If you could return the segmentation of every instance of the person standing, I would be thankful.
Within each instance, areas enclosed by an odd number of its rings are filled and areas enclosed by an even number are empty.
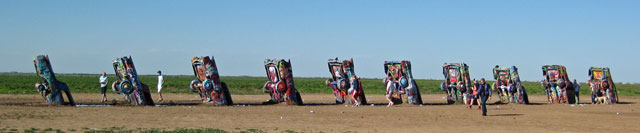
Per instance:
[[[564,77],[559,77],[558,81],[557,79],[556,94],[556,103],[561,103],[565,101],[566,101],[566,100],[563,95],[563,89],[567,88],[566,87],[566,83],[564,79]]]
[[[481,102],[482,116],[486,116],[487,111],[486,106],[486,102],[488,99],[490,100],[492,94],[490,85],[487,84],[484,78],[482,78],[481,81],[480,85],[479,92],[481,98]]]
[[[387,99],[389,103],[388,103],[387,107],[390,107],[394,105],[393,98],[394,89],[396,88],[394,82],[389,80],[389,78],[387,78],[383,81],[386,85],[386,99]]]
[[[478,104],[479,105],[478,103],[479,95],[478,91],[479,87],[480,86],[478,82],[474,79],[473,81],[472,94],[471,92],[472,98],[471,102],[468,106],[467,109],[472,109],[472,105],[474,104]],[[478,109],[480,109],[480,105],[479,107],[478,105]]]
[[[603,80],[601,84],[601,90],[602,96],[599,96],[604,98],[604,102],[602,103],[610,103],[611,100],[613,100],[609,97],[611,92],[610,91],[610,86],[608,81],[607,80]]]
[[[595,92],[594,94],[596,86],[592,81],[591,79],[590,79],[586,81],[587,85],[591,88],[591,94],[590,92],[591,96],[591,103],[594,104],[595,104]]]
[[[157,89],[157,93],[158,93],[160,97],[159,101],[163,101],[163,97],[161,91],[163,87],[164,81],[163,76],[161,72],[161,71],[156,72],[158,73],[158,80]]]
[[[351,81],[351,85],[348,91],[351,98],[353,100],[355,104],[355,106],[360,106],[361,103],[359,101],[361,100],[359,96],[360,95],[362,90],[358,89],[360,88],[360,83],[359,78],[356,77],[356,75],[353,75]]]
[[[574,79],[573,86],[574,86],[575,94],[575,102],[576,100],[575,104],[579,104],[579,98],[580,86],[579,81],[578,83],[576,79]]]
[[[517,96],[516,98],[514,95],[516,91],[515,85],[514,84],[512,80],[507,80],[507,84],[506,87],[508,100],[507,101],[511,103],[516,103],[517,99],[516,101]]]
[[[558,90],[560,95],[562,96],[560,98],[563,100],[562,103],[568,103],[569,101],[569,97],[567,95],[567,91],[571,89],[568,88],[572,87],[570,79],[569,79],[565,77],[561,77],[564,79],[561,79],[560,88],[562,88]]]
[[[541,80],[541,84],[545,89],[546,94],[548,102],[548,103],[552,103],[553,102],[553,98],[551,90],[550,84],[546,78],[544,78]]]
[[[106,93],[108,81],[108,79],[106,75],[106,72],[103,72],[99,79],[100,88],[101,88],[102,97],[101,102],[103,102],[107,101]]]

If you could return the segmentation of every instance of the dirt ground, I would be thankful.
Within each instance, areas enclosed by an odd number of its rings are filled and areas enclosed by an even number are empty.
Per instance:
[[[155,107],[139,107],[121,103],[123,97],[113,94],[108,95],[109,103],[99,103],[99,94],[73,94],[77,104],[89,106],[81,107],[63,107],[46,105],[40,95],[17,95],[1,94],[0,99],[0,128],[21,129],[35,128],[74,129],[93,129],[117,127],[122,127],[127,129],[146,128],[155,128],[171,130],[178,128],[214,128],[232,131],[251,129],[257,129],[269,132],[280,132],[288,130],[304,132],[343,132],[347,131],[368,132],[487,132],[640,132],[638,125],[640,121],[640,109],[638,105],[640,97],[621,97],[622,104],[610,105],[595,105],[587,104],[586,96],[580,101],[586,103],[577,105],[555,104],[547,104],[543,96],[531,96],[532,105],[504,104],[495,104],[487,106],[489,116],[483,117],[480,110],[470,110],[460,104],[446,105],[442,95],[423,95],[426,105],[400,105],[393,107],[386,107],[386,101],[382,95],[366,95],[372,104],[357,107],[333,104],[333,96],[326,94],[302,94],[304,101],[307,105],[300,106],[284,105],[262,105],[261,102],[269,98],[265,95],[232,95],[236,106],[213,106],[209,104],[200,104],[196,94],[164,94],[165,101],[161,102]],[[498,101],[495,96],[491,102]],[[153,94],[153,98],[157,98],[157,94]]]

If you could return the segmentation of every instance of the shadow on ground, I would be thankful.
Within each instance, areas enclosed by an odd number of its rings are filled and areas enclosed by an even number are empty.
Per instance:
[[[491,115],[487,115],[490,116],[520,116],[524,114],[493,114]]]

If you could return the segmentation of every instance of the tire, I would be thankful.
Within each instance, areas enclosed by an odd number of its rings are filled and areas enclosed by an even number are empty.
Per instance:
[[[447,104],[454,104],[455,102],[455,101],[448,99],[447,100]]]
[[[286,94],[286,90],[285,92],[280,91],[282,90],[280,89],[286,86],[283,81],[278,81],[280,82],[276,82],[274,87],[273,90],[274,93],[271,96],[272,99],[278,103],[283,102],[284,97],[289,97]],[[284,92],[285,94],[283,94]]]
[[[133,93],[133,84],[132,86],[131,82],[127,81],[123,81],[119,84],[118,88],[122,91],[120,92],[127,94],[131,94],[132,91]],[[126,86],[128,86],[128,90],[127,88]]]
[[[341,95],[337,94],[335,94],[336,100],[335,98],[335,103],[338,104],[344,104],[344,98],[340,99],[338,98],[343,97]]]
[[[118,80],[117,80],[113,82],[111,86],[113,92],[116,92],[114,93],[120,94],[121,92],[119,88],[120,81]]]
[[[267,81],[263,86],[261,89],[262,89],[263,93],[271,93],[273,90],[270,86],[275,83],[271,82],[272,81]]]
[[[453,96],[454,95],[450,96],[449,95],[450,92],[447,92],[445,93],[446,95],[447,104],[454,104],[455,102],[456,101],[452,100],[451,99]]]
[[[38,92],[42,95],[44,95],[44,91],[45,93],[47,89],[45,85],[41,84],[38,84],[38,86],[36,88]]]
[[[286,89],[290,89],[284,81],[280,81],[275,83],[276,84],[274,90],[274,91],[279,93],[283,93],[289,90]]]
[[[226,105],[233,105],[233,101],[228,88],[225,82],[221,82],[221,84],[223,91],[226,103]]]
[[[201,82],[198,80],[192,80],[189,85],[189,89],[193,92],[197,93],[203,93],[201,92],[200,92],[199,85]]]
[[[393,94],[392,93],[392,97],[391,99],[394,104],[401,104],[403,103],[403,99],[402,95],[401,95],[396,92]]]

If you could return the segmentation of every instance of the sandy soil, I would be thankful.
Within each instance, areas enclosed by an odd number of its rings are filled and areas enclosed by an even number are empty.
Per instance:
[[[385,100],[382,95],[366,95],[372,105],[357,107],[333,104],[333,96],[326,94],[302,94],[304,101],[307,105],[300,106],[284,105],[262,105],[261,102],[269,98],[265,95],[232,95],[236,106],[211,106],[211,104],[200,104],[196,94],[164,94],[165,101],[159,103],[158,107],[141,107],[120,103],[122,99],[119,95],[109,94],[109,103],[99,103],[99,94],[74,94],[77,104],[96,105],[105,104],[111,106],[105,107],[68,107],[50,106],[44,103],[40,95],[15,95],[1,94],[0,99],[0,128],[11,128],[18,129],[39,128],[70,129],[123,127],[127,129],[146,128],[158,128],[171,130],[177,128],[217,128],[229,131],[252,129],[258,129],[270,132],[281,132],[285,130],[312,132],[342,132],[346,131],[369,132],[469,132],[595,132],[640,132],[640,111],[638,104],[640,97],[621,97],[622,104],[612,105],[597,105],[585,104],[581,105],[547,104],[543,96],[531,96],[532,105],[504,104],[496,104],[487,106],[489,116],[483,117],[480,110],[468,110],[461,104],[446,105],[442,95],[423,95],[426,104],[422,106],[410,105],[400,105],[393,107],[386,107]],[[153,93],[154,99],[158,96]],[[584,98],[581,102],[588,101]],[[495,97],[492,101],[498,101]]]

